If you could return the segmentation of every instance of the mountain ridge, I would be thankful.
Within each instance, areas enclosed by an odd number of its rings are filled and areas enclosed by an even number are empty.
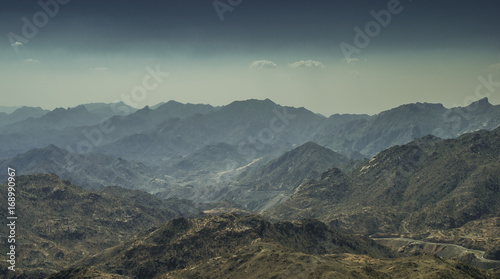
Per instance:
[[[456,139],[441,140],[431,135],[404,145],[392,147],[381,152],[371,159],[349,171],[344,172],[336,168],[324,173],[321,179],[303,184],[291,198],[263,215],[282,220],[302,218],[317,218],[332,225],[337,226],[366,235],[379,234],[425,237],[438,231],[455,230],[490,214],[494,216],[500,215],[500,198],[498,190],[500,173],[500,149],[498,145],[500,141],[500,128],[490,131],[484,130],[460,136]],[[483,250],[490,249],[499,243],[500,239],[489,236],[482,245]]]
[[[201,261],[231,253],[246,245],[250,245],[256,241],[275,243],[296,251],[317,254],[350,252],[357,253],[365,252],[375,257],[392,257],[392,253],[387,249],[377,245],[371,240],[348,235],[336,230],[328,228],[325,224],[312,220],[305,220],[294,223],[281,223],[273,224],[255,215],[241,216],[230,214],[223,214],[188,220],[184,219],[175,219],[155,229],[149,230],[144,232],[128,242],[74,265],[94,266],[107,272],[116,272],[140,278],[151,278],[173,270],[184,268]],[[296,238],[289,238],[292,234]],[[152,265],[157,267],[152,269]]]
[[[70,152],[51,144],[44,148],[34,149],[10,159],[0,160],[0,167],[14,166],[18,171],[24,174],[49,173],[55,174],[65,179],[70,180],[75,184],[82,186],[88,189],[97,189],[105,186],[118,185],[125,188],[140,189],[151,192],[166,187],[169,182],[166,177],[162,177],[154,170],[140,163],[133,162],[100,154],[86,154],[82,155]],[[6,175],[0,175],[0,178],[6,178]]]

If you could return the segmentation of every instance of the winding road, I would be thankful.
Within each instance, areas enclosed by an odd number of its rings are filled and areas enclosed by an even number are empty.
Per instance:
[[[443,247],[437,254],[443,257],[452,257],[465,255],[469,254],[473,254],[480,263],[485,264],[492,267],[500,267],[500,260],[493,260],[484,258],[485,252],[480,250],[471,249],[461,246],[453,244],[441,243],[428,242],[420,240],[411,239],[405,238],[371,238],[375,241],[382,245],[387,246],[393,247],[397,246],[402,247],[409,244],[424,245],[432,245],[438,247]],[[446,248],[454,248],[461,252],[448,251],[451,249],[446,252]],[[393,245],[397,242],[401,242],[395,245]]]

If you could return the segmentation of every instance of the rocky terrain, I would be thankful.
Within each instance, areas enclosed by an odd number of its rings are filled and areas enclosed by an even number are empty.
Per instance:
[[[279,278],[390,278],[494,278],[494,275],[451,259],[444,259],[432,254],[424,254],[420,256],[394,259],[378,259],[363,255],[349,254],[337,254],[315,255],[300,253],[292,253],[271,245],[259,244],[255,248],[244,251],[240,255],[224,258],[215,258],[196,266],[179,271],[174,271],[158,278]]]
[[[500,108],[483,99],[464,108],[447,109],[438,104],[409,104],[375,115],[333,115],[328,118],[301,108],[284,107],[267,100],[238,101],[221,107],[170,102],[137,110],[118,103],[120,113],[111,104],[90,104],[47,112],[33,107],[0,113],[1,168],[13,167],[17,170],[19,221],[19,268],[15,278],[93,278],[291,278],[416,278],[498,278],[500,234],[500,160]],[[84,131],[100,131],[103,119],[113,125],[113,132],[104,134],[89,152],[75,152]],[[1,198],[5,201],[7,187],[1,187]],[[1,271],[6,277],[7,269],[3,261]],[[6,231],[6,217],[0,223]]]
[[[289,200],[265,213],[265,215],[277,219],[318,218],[335,227],[339,227],[365,235],[399,235],[448,241],[465,245],[470,248],[477,247],[493,249],[498,242],[498,225],[494,216],[500,215],[500,198],[498,189],[500,173],[499,155],[500,129],[490,131],[481,131],[461,136],[455,140],[442,140],[429,136],[405,145],[392,147],[380,153],[369,161],[350,171],[344,172],[335,168],[325,172],[319,180],[314,180],[302,185]]]
[[[77,278],[86,274],[98,274],[106,278],[158,278],[415,278],[419,276],[426,278],[493,278],[493,273],[484,271],[451,259],[443,259],[436,255],[424,254],[419,256],[394,258],[393,253],[369,239],[350,235],[313,220],[304,220],[291,223],[283,222],[272,224],[259,217],[252,215],[244,217],[230,214],[224,214],[217,216],[210,216],[199,219],[176,219],[159,227],[145,231],[123,244],[78,262],[71,267],[49,278]],[[88,266],[83,268],[78,265]]]
[[[291,250],[314,254],[337,253],[347,252],[368,254],[375,257],[392,257],[390,250],[375,244],[372,240],[359,238],[328,228],[325,224],[311,220],[294,224],[290,223],[282,223],[272,224],[265,220],[254,215],[242,216],[227,214],[197,219],[176,219],[158,228],[146,231],[134,238],[116,247],[76,264],[86,266],[95,266],[106,271],[141,278],[149,278],[160,275],[172,270],[182,269],[202,261],[221,256],[229,255],[257,241],[268,242],[285,247]]]
[[[461,134],[475,131],[479,129],[493,129],[498,127],[500,119],[499,107],[490,104],[487,97],[465,107],[460,107],[449,109],[440,104],[419,103],[403,105],[380,113],[371,117],[354,116],[344,117],[337,115],[330,116],[312,140],[317,143],[343,154],[358,153],[370,158],[383,150],[395,145],[401,145],[409,142],[416,138],[420,138],[430,134],[442,138],[454,138]]]
[[[471,221],[457,228],[446,230],[430,230],[424,235],[415,235],[427,241],[442,243],[454,243],[459,245],[489,252],[485,257],[491,259],[500,260],[500,255],[495,253],[500,247],[500,217],[492,215],[487,215],[477,220]]]
[[[181,216],[190,217],[201,216],[203,211],[221,207],[221,204],[203,205],[181,200],[162,200],[144,192],[128,190],[118,187],[107,187],[98,192],[91,192],[51,174],[39,174],[18,177],[17,183],[18,187],[16,193],[18,197],[17,207],[19,220],[17,224],[17,241],[21,243],[18,247],[18,262],[22,263],[18,269],[23,278],[37,278],[60,270],[67,265],[116,245],[130,238],[135,234],[151,227]],[[6,212],[1,211],[2,242],[7,244],[7,225]],[[2,204],[6,204],[7,191],[4,183],[0,189]],[[7,246],[1,245],[0,250],[5,256]]]

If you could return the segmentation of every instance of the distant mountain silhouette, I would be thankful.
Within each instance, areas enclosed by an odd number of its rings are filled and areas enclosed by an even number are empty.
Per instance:
[[[138,189],[142,189],[146,191],[153,191],[153,189],[161,189],[167,187],[168,183],[168,179],[162,177],[154,170],[140,163],[130,162],[122,159],[99,154],[89,154],[81,155],[69,152],[53,145],[50,145],[44,148],[35,149],[10,159],[0,160],[0,167],[6,168],[9,166],[14,167],[20,172],[24,174],[49,173],[55,174],[74,183],[90,189],[97,189],[104,186],[119,185],[125,188]],[[0,175],[0,178],[5,178],[5,175]]]
[[[57,108],[49,112],[38,118],[31,118],[6,126],[0,130],[10,132],[42,132],[50,130],[62,130],[68,127],[75,127],[96,124],[102,119],[98,116],[89,112],[83,105],[77,106],[77,107],[64,109],[65,108]]]
[[[372,117],[353,116],[347,117],[333,116],[328,119],[322,128],[312,140],[322,145],[344,154],[360,153],[366,157],[370,157],[383,150],[392,146],[404,144],[421,137],[430,134],[443,138],[454,138],[461,134],[475,131],[479,129],[494,129],[500,125],[500,106],[494,106],[489,103],[487,97],[466,107],[448,109],[440,104],[419,103],[404,105],[378,114]]]
[[[108,104],[106,103],[91,103],[83,105],[88,111],[98,116],[102,119],[109,118],[116,115],[127,115],[138,110],[130,106],[129,106],[122,102],[117,103]]]
[[[21,107],[9,114],[5,113],[0,113],[0,127],[25,120],[29,118],[38,118],[49,112],[48,110],[45,110],[39,107]]]

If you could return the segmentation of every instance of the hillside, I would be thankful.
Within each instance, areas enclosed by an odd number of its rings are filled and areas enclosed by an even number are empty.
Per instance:
[[[226,143],[237,147],[239,152],[246,156],[249,161],[264,156],[278,156],[295,147],[311,141],[354,159],[373,156],[386,148],[407,143],[414,139],[430,134],[444,138],[454,138],[461,134],[481,129],[495,129],[500,123],[500,106],[494,106],[485,98],[468,106],[448,109],[439,104],[418,103],[404,105],[372,116],[364,115],[333,115],[327,118],[302,108],[286,107],[275,103],[268,99],[238,101],[219,107],[197,104],[183,104],[172,101],[159,105],[152,109],[147,106],[140,110],[125,109],[126,113],[120,109],[105,122],[109,129],[102,129],[100,122],[115,111],[108,104],[89,104],[67,109],[56,109],[40,117],[15,123],[5,127],[0,127],[1,158],[10,158],[35,148],[42,148],[50,144],[77,150],[79,145],[93,137],[95,144],[86,147],[85,151],[96,152],[156,166],[164,166],[170,159],[187,156],[206,146]],[[37,136],[33,137],[35,131]]]
[[[367,157],[372,157],[379,152],[392,146],[405,144],[416,138],[420,138],[429,134],[443,138],[454,138],[462,134],[471,132],[481,129],[494,129],[500,125],[500,106],[494,106],[489,103],[488,99],[484,98],[466,107],[459,107],[448,109],[440,104],[419,103],[403,105],[380,113],[369,118],[355,115],[342,117],[337,115],[330,117],[314,137],[313,140],[321,145],[344,154],[355,154],[359,153]]]
[[[227,188],[228,192],[223,194],[224,197],[243,205],[248,209],[256,211],[262,211],[272,207],[284,201],[295,192],[299,185],[311,179],[319,178],[323,171],[334,166],[341,166],[350,160],[346,157],[311,142],[308,142],[287,152],[275,159],[257,168],[244,172],[235,179],[236,183]]]
[[[254,189],[259,189],[276,190],[281,189],[294,191],[296,187],[307,180],[318,178],[323,171],[333,166],[341,166],[349,161],[348,158],[329,149],[314,143],[308,142],[285,153],[276,159],[259,168],[252,172],[243,174],[238,177],[238,181],[243,184],[246,183],[255,183]]]
[[[219,144],[207,145],[183,158],[178,162],[173,165],[171,171],[181,172],[198,171],[209,171],[216,172],[233,170],[249,163],[249,158],[237,151],[237,147],[224,143],[217,143]]]
[[[485,130],[463,135],[456,139],[442,140],[428,136],[405,145],[389,148],[352,171],[344,173],[338,169],[331,169],[318,180],[314,180],[302,185],[290,199],[265,214],[277,219],[290,220],[304,218],[317,218],[332,225],[367,235],[378,234],[392,234],[425,237],[432,233],[457,229],[483,217],[500,215],[500,194],[498,190],[500,173],[500,145],[500,127],[492,131]],[[482,247],[491,248],[493,243],[498,243],[498,236],[489,235]]]
[[[269,100],[248,100],[235,102],[203,115],[198,114],[184,119],[169,119],[148,132],[124,137],[99,149],[106,154],[142,162],[147,161],[151,164],[163,164],[166,158],[170,158],[178,156],[185,156],[207,145],[222,143],[238,146],[238,151],[247,156],[256,158],[263,155],[278,154],[286,150],[294,144],[302,144],[310,139],[324,118],[303,108],[294,108],[280,106]]]
[[[420,256],[403,258],[392,258],[392,253],[368,239],[349,235],[313,220],[303,220],[292,223],[284,222],[272,224],[257,216],[241,216],[228,214],[189,220],[175,219],[155,229],[151,229],[120,245],[77,263],[71,268],[54,275],[49,278],[77,278],[82,274],[102,274],[107,278],[123,276],[130,278],[417,278],[421,276],[425,278],[493,278],[492,273],[486,272],[451,259],[443,259],[437,256],[425,254]]]
[[[49,173],[55,174],[64,179],[69,180],[73,183],[89,189],[97,189],[106,186],[121,186],[125,188],[136,189],[140,189],[153,192],[165,188],[168,184],[170,180],[166,177],[161,175],[153,169],[146,166],[140,163],[130,162],[125,160],[104,155],[91,153],[83,155],[72,153],[53,145],[50,145],[44,148],[32,150],[10,159],[0,160],[0,167],[14,166],[20,172],[24,174]],[[0,175],[0,178],[5,178],[5,175]]]
[[[192,277],[213,278],[235,278],[246,273],[265,276],[289,276],[293,274],[315,274],[329,276],[344,274],[348,278],[367,278],[386,275],[410,278],[418,273],[432,276],[440,274],[457,278],[492,278],[487,273],[458,262],[427,255],[409,258],[385,259],[394,257],[393,252],[375,243],[369,238],[359,237],[330,227],[318,221],[306,219],[300,221],[271,223],[255,215],[242,216],[231,214],[225,214],[188,220],[180,218],[161,224],[172,217],[182,215],[177,210],[181,201],[160,200],[140,191],[106,187],[98,193],[88,192],[53,175],[18,176],[19,211],[19,242],[24,243],[19,249],[19,261],[23,263],[18,278],[40,278],[52,273],[52,278],[79,278],[92,275],[108,278],[150,278],[157,276],[164,278],[188,278]],[[5,215],[2,224],[5,229]]]
[[[54,175],[42,174],[17,177],[17,229],[18,253],[19,271],[26,274],[48,274],[60,270],[65,266],[87,256],[95,254],[107,248],[117,245],[135,234],[156,224],[162,223],[180,215],[174,211],[148,203],[133,202],[105,194],[99,194],[87,191],[66,181]],[[6,244],[6,211],[1,211],[2,242]],[[4,184],[0,189],[2,204],[6,204],[6,188]],[[7,246],[2,244],[0,250],[5,256]],[[150,200],[156,199],[151,195]]]
[[[339,278],[347,279],[370,278],[404,278],[408,279],[421,278],[495,278],[493,274],[469,266],[455,260],[445,259],[429,254],[407,258],[387,259],[378,259],[363,255],[347,254],[314,255],[298,252],[289,251],[277,245],[258,242],[247,248],[242,249],[236,254],[229,257],[219,257],[208,260],[195,266],[178,271],[172,271],[158,278],[222,278],[226,279],[235,278]]]
[[[168,173],[183,181],[177,185],[171,186],[156,194],[160,197],[167,198],[173,197],[177,198],[190,199],[201,202],[209,202],[227,200],[231,201],[250,211],[258,212],[274,206],[282,202],[292,195],[300,184],[314,178],[318,178],[323,171],[333,166],[342,166],[350,160],[346,157],[313,143],[309,142],[293,149],[274,159],[270,157],[261,157],[251,161],[244,161],[246,157],[236,151],[235,147],[222,143],[205,147],[199,151],[182,159],[171,168],[165,169]]]
[[[82,105],[69,109],[58,108],[51,111],[43,111],[44,113],[31,119],[27,117],[19,118],[8,123],[8,127],[0,127],[0,141],[5,144],[0,148],[0,158],[10,158],[35,148],[42,148],[51,144],[79,151],[78,146],[83,141],[89,142],[94,141],[90,151],[95,151],[96,147],[107,143],[114,142],[122,138],[136,134],[140,134],[153,129],[159,124],[173,118],[182,118],[211,111],[212,107],[205,105],[183,104],[172,101],[154,110],[146,106],[142,110],[137,110],[122,103],[110,104],[95,103]],[[4,116],[0,116],[0,125]],[[17,110],[24,111],[25,107]],[[89,151],[87,146],[84,151]],[[36,131],[36,137],[32,136]],[[96,135],[101,133],[102,137]]]
[[[376,257],[389,257],[393,254],[388,250],[368,239],[355,237],[330,228],[319,222],[308,219],[298,223],[282,223],[272,224],[261,218],[253,215],[247,216],[241,216],[229,214],[219,215],[190,220],[182,219],[175,219],[155,229],[146,231],[134,238],[118,246],[75,264],[77,266],[93,266],[103,271],[117,273],[139,278],[151,278],[173,270],[182,269],[197,263],[217,257],[224,257],[232,255],[238,251],[259,242],[272,244],[290,251],[312,254],[351,253],[364,253]]]

